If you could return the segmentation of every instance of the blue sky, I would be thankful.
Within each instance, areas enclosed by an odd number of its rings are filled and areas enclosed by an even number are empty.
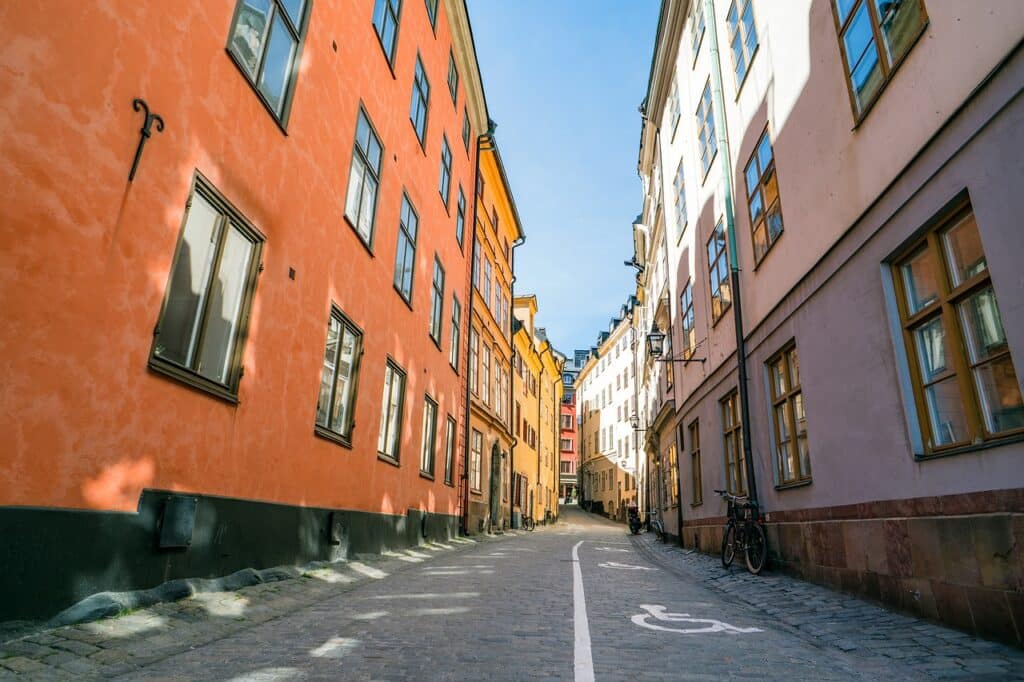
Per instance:
[[[632,255],[631,224],[641,207],[641,186],[636,173],[640,120],[637,110],[645,94],[659,6],[658,0],[611,1],[607,0],[469,0],[470,14],[490,115],[497,124],[496,135],[528,241],[516,251],[516,294],[536,293],[539,300],[538,326],[544,326],[556,347],[570,355],[573,349],[589,347],[635,286],[633,271],[621,263]]]

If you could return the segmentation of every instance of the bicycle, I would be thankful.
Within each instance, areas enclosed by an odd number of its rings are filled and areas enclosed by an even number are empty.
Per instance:
[[[649,527],[656,535],[660,541],[665,542],[666,539],[664,527],[660,519],[651,517],[649,521]]]
[[[730,567],[738,550],[745,554],[745,561],[749,572],[755,575],[759,574],[765,565],[767,557],[767,542],[765,533],[759,518],[757,506],[747,500],[747,496],[736,496],[724,490],[714,490],[716,494],[726,499],[728,506],[728,520],[723,535],[721,554],[721,562],[726,569]]]
[[[523,516],[523,526],[524,530],[531,531],[535,530],[535,522],[532,516]]]

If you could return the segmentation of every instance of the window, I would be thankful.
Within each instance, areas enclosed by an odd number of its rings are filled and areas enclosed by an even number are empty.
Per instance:
[[[478,389],[477,374],[478,370],[477,366],[479,351],[479,333],[475,328],[471,328],[470,341],[469,374],[469,382],[471,389],[474,394],[478,393]]]
[[[444,202],[447,211],[448,207],[450,194],[451,175],[452,155],[446,135],[443,135],[442,139],[441,158],[441,162],[439,176],[439,193]]]
[[[726,243],[723,224],[720,220],[707,246],[712,306],[713,324],[717,322],[731,306],[731,297],[729,265],[727,260]]]
[[[749,214],[753,236],[755,262],[759,263],[784,230],[780,203],[777,177],[769,133],[765,130],[745,170]]]
[[[833,4],[846,74],[846,79],[856,119],[860,119],[876,98],[900,62],[923,31],[928,19],[921,0],[834,0]]]
[[[490,347],[485,343],[483,344],[481,358],[481,396],[484,404],[490,405]]]
[[[574,473],[573,468],[573,461],[560,461],[560,473],[565,474],[570,474]]]
[[[476,179],[476,189],[477,199],[482,202],[484,197],[485,184],[481,173],[478,168]]]
[[[664,374],[666,385],[666,390],[671,392],[674,382],[674,362],[670,361],[665,363],[665,370]],[[663,351],[666,358],[672,358],[672,341],[673,335],[670,333],[665,335],[664,344],[664,349]]]
[[[454,454],[456,445],[455,441],[456,437],[457,425],[454,419],[448,416],[446,426],[446,442],[445,459],[444,482],[448,485],[453,485]]]
[[[410,113],[410,118],[421,146],[425,146],[430,87],[424,68],[419,55],[417,55]]]
[[[560,446],[562,451],[570,452],[573,451],[573,441],[570,439],[560,439]]]
[[[497,208],[496,206],[492,206],[492,227],[496,235],[498,233],[499,225],[499,220]]]
[[[729,38],[732,54],[737,90],[742,86],[750,64],[758,46],[758,39],[753,15],[752,0],[733,0],[727,15]]]
[[[674,199],[675,213],[676,239],[680,240],[687,224],[685,188],[683,160],[681,158],[676,173],[673,184],[675,195]]]
[[[701,0],[696,0],[693,4],[693,11],[690,24],[692,51],[694,62],[698,56],[705,30],[705,21],[703,3]]]
[[[456,230],[456,235],[459,246],[463,247],[465,228],[465,222],[466,202],[464,193],[461,184],[458,186],[457,205]]]
[[[332,308],[328,325],[328,331],[317,404],[316,423],[316,432],[349,445],[351,441],[356,385],[356,374],[362,353],[362,333],[336,308]]]
[[[666,499],[671,507],[678,505],[679,499],[679,487],[677,446],[673,442],[669,447],[667,454],[667,462],[668,476],[666,476],[666,482],[670,489],[667,492]]]
[[[228,44],[228,51],[259,94],[261,100],[281,124],[286,122],[298,69],[297,61],[305,35],[309,4],[303,0],[241,0],[237,3]]]
[[[810,480],[811,476],[807,441],[806,420],[800,383],[799,364],[796,348],[793,346],[784,350],[768,361],[768,367],[771,390],[772,412],[778,471],[778,482],[783,485]]]
[[[372,246],[377,194],[381,167],[382,151],[381,143],[364,110],[360,108],[356,129],[356,133],[346,199],[345,217],[368,248]]]
[[[904,339],[912,365],[912,381],[927,454],[1024,432],[1024,406],[1017,377],[1009,352],[1005,331],[974,214],[969,204],[961,204],[949,218],[930,230],[895,266],[900,316],[904,332]]]
[[[453,53],[450,50],[447,82],[453,105],[457,103],[457,94],[458,90],[459,76]]]
[[[491,291],[492,269],[492,265],[489,259],[484,256],[484,269],[482,294],[485,303],[489,308],[491,304]]]
[[[407,196],[403,193],[400,217],[394,279],[394,287],[406,302],[412,304],[412,293],[416,243],[418,228],[418,216]]]
[[[690,445],[691,473],[693,492],[693,500],[692,505],[695,506],[702,504],[702,470],[700,444],[699,420],[695,420],[688,426]]]
[[[470,149],[471,133],[470,122],[468,114],[468,109],[464,109],[464,116],[462,128],[462,138],[466,152],[468,153]]]
[[[565,430],[573,429],[573,419],[572,415],[564,415],[560,415],[561,423],[561,428]]]
[[[380,428],[377,448],[379,454],[397,462],[399,458],[399,432],[401,427],[406,375],[404,371],[389,359],[386,364],[382,399]]]
[[[453,293],[452,308],[450,350],[450,365],[458,372],[459,361],[461,332],[461,307],[458,299]]]
[[[445,273],[443,267],[435,254],[434,270],[432,284],[432,296],[431,317],[429,331],[431,337],[440,348],[443,314],[443,301],[444,295]]]
[[[721,408],[724,448],[726,487],[729,492],[735,494],[746,494],[747,490],[744,452],[742,440],[742,423],[740,417],[738,393],[734,390],[722,400],[720,404]]]
[[[481,287],[481,274],[480,251],[480,243],[474,239],[472,269],[473,283],[474,287],[479,291]]]
[[[425,0],[426,7],[428,18],[432,27],[436,29],[436,22],[438,11],[439,0]]]
[[[469,471],[470,483],[470,488],[477,492],[481,492],[481,467],[483,438],[482,433],[474,429],[471,433],[471,450]]]
[[[717,152],[717,143],[715,126],[712,103],[712,98],[709,79],[702,94],[696,115],[701,162],[704,175],[706,177]]]
[[[393,64],[396,41],[401,5],[401,0],[376,0],[373,15],[373,25],[389,64]]]
[[[671,134],[673,138],[677,129],[681,116],[678,84],[674,76],[670,100],[670,114],[671,120],[670,124]]]
[[[691,359],[696,349],[696,338],[692,292],[692,281],[688,280],[684,289],[680,296],[680,317],[682,325],[682,357],[685,359]]]
[[[427,394],[424,403],[424,409],[421,457],[420,464],[420,473],[434,477],[434,471],[436,444],[437,412],[437,403]]]
[[[155,335],[149,366],[155,370],[232,400],[236,397],[241,376],[242,351],[259,267],[263,238],[198,175],[186,207],[186,214]]]

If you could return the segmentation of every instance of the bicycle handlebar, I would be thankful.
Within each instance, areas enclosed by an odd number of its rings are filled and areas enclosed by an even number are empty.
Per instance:
[[[714,490],[713,492],[724,498],[731,500],[735,502],[738,502],[749,499],[747,495],[737,496],[739,495],[734,495],[725,490]]]

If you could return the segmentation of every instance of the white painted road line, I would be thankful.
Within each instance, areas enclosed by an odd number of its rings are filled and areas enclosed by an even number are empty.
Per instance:
[[[590,637],[581,568],[579,559],[578,550],[583,541],[578,541],[572,550],[574,581],[573,595],[574,599],[574,676],[576,682],[594,682],[594,673]]]

